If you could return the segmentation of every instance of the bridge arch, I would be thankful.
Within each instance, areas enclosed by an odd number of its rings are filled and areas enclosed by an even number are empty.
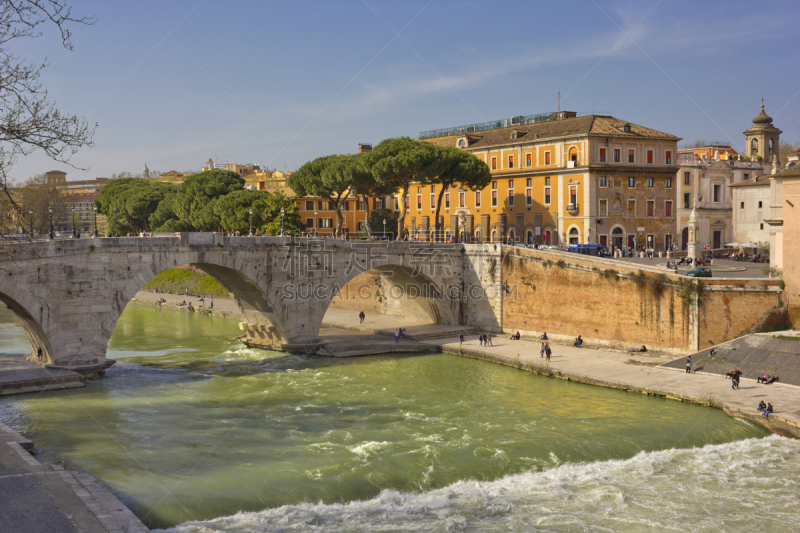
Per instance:
[[[53,352],[49,339],[42,326],[42,321],[47,320],[48,310],[47,305],[34,295],[30,294],[19,294],[19,290],[9,286],[5,283],[0,283],[0,302],[8,307],[20,322],[30,342],[32,350],[28,357],[33,360],[37,360],[38,349],[42,349],[43,362],[50,363],[54,361]]]

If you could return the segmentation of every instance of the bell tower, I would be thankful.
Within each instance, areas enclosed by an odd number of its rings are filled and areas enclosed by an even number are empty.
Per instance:
[[[782,132],[772,124],[773,119],[765,113],[763,99],[762,100],[761,111],[752,121],[753,125],[747,130],[743,132],[746,137],[746,156],[755,159],[758,155],[765,164],[772,164],[775,155],[779,153],[779,139]]]

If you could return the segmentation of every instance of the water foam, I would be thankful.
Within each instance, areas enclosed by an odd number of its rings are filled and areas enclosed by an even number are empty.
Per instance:
[[[188,522],[165,531],[172,533],[220,533],[316,531],[337,532],[364,531],[480,531],[484,532],[549,531],[793,531],[800,515],[800,442],[775,436],[697,448],[643,452],[629,459],[562,465],[542,471],[508,476],[494,481],[460,481],[446,487],[422,493],[406,493],[385,489],[374,499],[341,503],[302,503],[204,521]]]

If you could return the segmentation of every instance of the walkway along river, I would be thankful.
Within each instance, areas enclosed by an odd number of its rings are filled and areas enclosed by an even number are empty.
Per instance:
[[[453,531],[608,530],[623,531],[659,530],[792,531],[797,521],[800,478],[800,441],[769,435],[764,428],[706,407],[556,380],[482,361],[443,354],[337,359],[293,356],[250,349],[224,341],[239,333],[236,320],[130,305],[112,336],[109,355],[119,362],[103,377],[84,388],[0,399],[0,420],[31,435],[50,460],[62,460],[69,469],[87,470],[103,481],[150,527],[184,532],[301,531],[355,531],[376,530]],[[14,334],[9,312],[1,310],[6,336]],[[16,339],[26,340],[20,328]]]

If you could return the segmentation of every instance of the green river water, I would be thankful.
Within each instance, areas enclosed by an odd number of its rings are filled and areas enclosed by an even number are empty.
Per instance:
[[[440,354],[339,359],[295,356],[249,348],[225,340],[239,334],[237,321],[130,304],[119,321],[109,346],[109,356],[119,361],[104,377],[90,382],[85,388],[0,399],[0,420],[31,435],[48,460],[62,462],[71,469],[87,470],[108,485],[148,526],[186,533],[299,531],[793,531],[799,517],[800,447],[796,441],[768,435],[763,429],[710,408],[552,379],[486,362]],[[0,310],[0,351],[29,351],[27,340],[8,310]]]

